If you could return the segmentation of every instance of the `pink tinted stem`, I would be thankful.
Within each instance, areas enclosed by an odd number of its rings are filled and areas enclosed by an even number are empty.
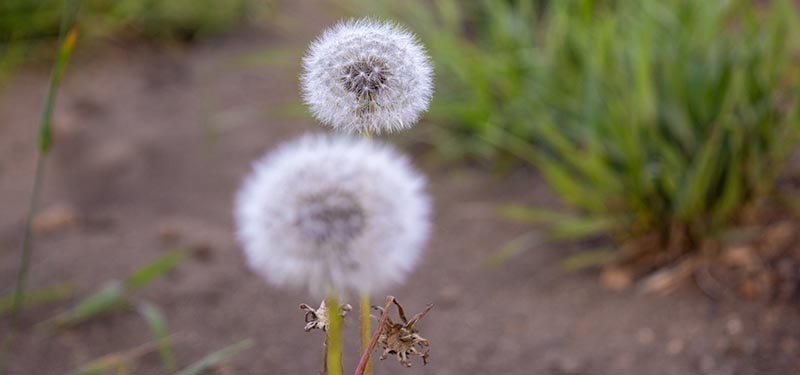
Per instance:
[[[368,346],[363,352],[358,365],[353,375],[363,375],[366,367],[369,362],[370,356],[374,348],[377,343],[379,336],[383,329],[384,324],[390,307],[395,298],[392,296],[386,296],[386,303],[382,313],[377,327]]]

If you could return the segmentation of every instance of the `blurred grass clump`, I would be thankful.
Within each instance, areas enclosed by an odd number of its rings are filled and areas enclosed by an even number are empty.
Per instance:
[[[798,142],[800,77],[799,11],[789,0],[751,1],[642,0],[638,1],[590,0],[485,0],[468,5],[452,0],[438,0],[431,3],[407,2],[368,8],[374,12],[401,17],[427,43],[437,68],[437,90],[430,116],[437,127],[434,143],[447,157],[499,160],[512,156],[533,163],[573,214],[557,214],[517,207],[505,211],[510,217],[550,223],[558,236],[577,237],[602,233],[623,241],[648,238],[646,247],[689,249],[730,224],[772,190],[778,173]],[[366,1],[354,1],[363,7],[371,6]]]
[[[80,0],[82,25],[81,33],[90,36],[105,36],[124,31],[148,38],[163,38],[190,39],[196,36],[216,33],[226,30],[243,18],[247,11],[253,4],[253,0]],[[29,40],[54,39],[58,35],[61,16],[65,6],[65,0],[3,0],[0,4],[0,43]]]
[[[188,41],[226,31],[244,19],[265,12],[271,0],[58,0],[0,0],[0,83],[18,67],[28,61],[49,60],[52,49],[58,38],[62,13],[69,8],[79,8],[81,21],[79,33],[83,44],[105,38],[114,38],[131,40],[138,39],[161,42]]]

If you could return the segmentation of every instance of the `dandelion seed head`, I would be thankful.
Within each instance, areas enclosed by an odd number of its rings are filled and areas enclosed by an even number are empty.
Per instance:
[[[347,192],[332,190],[307,197],[298,207],[298,214],[297,223],[303,234],[316,243],[321,245],[327,242],[344,246],[356,238],[363,231],[366,219],[363,211],[357,199]]]
[[[282,287],[306,288],[317,298],[333,293],[367,293],[380,291],[402,282],[417,262],[429,233],[429,200],[424,191],[425,179],[412,168],[408,159],[388,146],[374,141],[343,136],[335,137],[318,135],[305,137],[286,144],[256,162],[253,171],[246,179],[237,196],[235,214],[238,235],[249,266],[270,283]]]
[[[301,76],[301,83],[304,100],[318,120],[336,129],[351,132],[392,132],[408,128],[417,122],[422,112],[427,110],[433,92],[432,83],[433,70],[425,50],[414,35],[397,25],[370,19],[343,21],[327,30],[313,42],[303,60],[304,71]]]

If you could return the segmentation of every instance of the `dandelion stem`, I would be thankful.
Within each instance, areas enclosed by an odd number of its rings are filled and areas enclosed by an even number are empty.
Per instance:
[[[386,302],[377,327],[367,348],[363,351],[358,365],[353,375],[364,375],[366,367],[369,362],[370,356],[374,348],[383,329],[387,316],[389,308],[395,299],[393,296],[386,296]]]
[[[370,333],[371,329],[370,324],[370,298],[368,293],[363,293],[360,303],[360,315],[361,351],[364,352],[368,347],[370,340]],[[367,361],[366,367],[364,371],[364,375],[372,375],[372,369],[371,362]],[[372,130],[367,126],[363,134],[366,139],[372,139]]]
[[[342,319],[339,313],[339,302],[337,297],[329,296],[326,300],[326,308],[328,315],[328,325],[326,341],[326,371],[327,375],[343,375],[342,364],[342,339],[341,335]]]
[[[371,330],[370,323],[370,299],[369,294],[364,293],[362,296],[360,304],[360,322],[361,344],[361,351],[364,352],[369,347]],[[365,370],[363,374],[366,375],[372,375],[372,370],[371,361],[367,361]]]

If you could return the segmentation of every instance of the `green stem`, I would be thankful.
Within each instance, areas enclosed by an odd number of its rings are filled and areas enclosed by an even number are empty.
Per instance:
[[[364,293],[361,298],[360,303],[360,345],[362,353],[366,351],[371,339],[370,314],[370,297],[368,293]],[[367,360],[366,366],[363,371],[363,375],[372,375],[372,365],[368,358]],[[370,128],[366,128],[363,133],[364,138],[368,139],[372,139],[372,132]]]
[[[11,313],[12,322],[17,320],[20,311],[25,299],[25,292],[27,284],[31,257],[32,227],[32,222],[38,207],[41,188],[44,175],[45,165],[45,159],[44,155],[40,154],[38,156],[33,188],[30,200],[28,213],[26,218],[21,253],[19,271],[17,277],[17,281]]]
[[[326,308],[328,316],[328,323],[326,343],[326,365],[327,375],[343,375],[342,364],[342,319],[339,313],[339,302],[336,297],[330,296],[326,300]]]
[[[370,299],[369,294],[364,293],[362,296],[360,304],[360,322],[361,344],[361,352],[363,353],[368,347],[371,339],[370,314]],[[372,369],[371,362],[367,362],[365,370],[363,374],[366,375],[372,375]]]
[[[10,326],[8,334],[3,341],[2,347],[0,347],[0,374],[4,373],[5,363],[5,358],[7,354],[11,343],[17,331],[19,316],[25,301],[25,294],[30,266],[31,257],[32,227],[33,218],[38,206],[40,192],[44,175],[45,165],[45,155],[40,153],[38,156],[33,188],[30,200],[29,207],[25,223],[23,239],[21,250],[19,269],[17,276],[16,285],[10,315]]]

